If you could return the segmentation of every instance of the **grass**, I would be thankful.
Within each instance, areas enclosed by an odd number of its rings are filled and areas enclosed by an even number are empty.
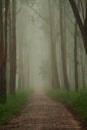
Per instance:
[[[67,92],[67,91],[60,89],[61,90],[57,89],[49,89],[47,92],[48,95],[52,98],[56,100],[62,101],[68,104],[68,106],[70,106],[72,110],[76,113],[79,119],[83,122],[87,123],[87,89],[83,90],[81,90],[77,93],[74,91]]]
[[[19,111],[20,113],[20,111],[24,106],[29,96],[29,94],[33,91],[29,90],[28,91],[26,90],[20,90],[22,91],[18,90],[16,94],[16,96],[8,95],[7,102],[7,103],[3,105],[1,103],[0,106],[0,124],[3,124],[7,122],[5,121],[7,121],[13,117],[13,115],[17,114]]]

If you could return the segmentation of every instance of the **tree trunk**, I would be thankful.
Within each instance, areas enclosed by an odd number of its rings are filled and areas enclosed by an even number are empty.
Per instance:
[[[50,32],[51,46],[51,58],[52,72],[52,87],[55,88],[60,88],[60,84],[58,72],[57,62],[56,55],[56,45],[55,40],[56,42],[54,35],[54,18],[53,20],[54,16],[52,6],[52,0],[48,0],[49,4],[49,9],[50,23]]]
[[[85,73],[83,61],[83,55],[81,50],[81,46],[80,45],[80,50],[81,62],[81,66],[82,72],[82,76],[83,88],[86,88],[85,77]]]
[[[75,89],[77,93],[79,88],[78,81],[78,61],[77,48],[77,23],[75,23],[75,29],[74,42],[74,61],[75,75]]]
[[[61,50],[62,62],[63,72],[64,86],[66,90],[69,90],[69,83],[67,75],[67,68],[66,55],[66,50],[65,43],[66,45],[65,32],[65,28],[64,30],[65,26],[65,23],[63,13],[64,12],[62,2],[61,0],[59,1],[60,3],[60,26],[61,40]]]
[[[13,0],[12,3],[12,9],[11,24],[11,36],[10,51],[10,83],[9,90],[10,94],[15,95],[16,89],[16,0]]]
[[[4,31],[3,20],[3,10],[2,6],[3,8],[2,0],[0,2],[0,103],[6,103],[7,95],[6,80],[6,70],[7,56],[7,19],[8,5],[8,1],[5,1],[5,29]],[[4,42],[4,38],[3,40],[4,36],[3,35],[4,33],[5,30],[5,44]]]

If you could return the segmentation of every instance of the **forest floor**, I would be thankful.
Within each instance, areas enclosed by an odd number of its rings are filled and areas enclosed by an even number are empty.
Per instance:
[[[81,130],[79,121],[76,120],[73,116],[62,103],[55,101],[46,96],[44,93],[39,94],[35,93],[29,99],[24,109],[10,121],[4,125],[0,127],[0,130]]]

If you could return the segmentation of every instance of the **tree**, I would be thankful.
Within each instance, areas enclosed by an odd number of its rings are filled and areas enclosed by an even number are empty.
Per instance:
[[[78,48],[77,43],[77,23],[75,23],[75,29],[74,42],[74,61],[75,75],[75,89],[77,92],[79,87],[78,82],[78,57],[77,53],[78,55],[77,48]]]
[[[84,21],[82,21],[78,8],[76,3],[75,0],[69,0],[70,3],[75,17],[77,23],[81,32],[82,38],[83,38],[83,42],[86,53],[87,56],[87,0],[85,0],[86,5],[85,12],[86,15],[85,16]]]
[[[8,12],[9,0],[5,0],[5,4],[3,4],[2,0],[0,2],[0,103],[6,103],[7,95],[7,91],[6,76],[6,71],[7,57],[7,31],[8,21],[7,23],[8,19]],[[5,7],[5,13],[3,13],[3,7]],[[3,15],[5,15],[5,21],[3,21]]]
[[[64,15],[64,11],[65,11],[63,7],[65,7],[63,5],[63,1],[62,0],[58,1],[60,2],[60,28],[61,42],[61,51],[62,63],[63,73],[64,85],[67,91],[68,89],[69,91],[69,83],[67,75],[67,68],[66,55],[66,43],[65,32],[66,34],[65,29],[65,24]]]
[[[15,95],[16,87],[16,0],[12,0],[12,6],[11,11],[12,9],[11,16],[11,27],[10,25],[11,29],[11,38],[10,36],[11,40],[9,48],[11,48],[9,50],[10,64],[10,83],[8,84],[10,84],[9,88],[9,92],[13,95]]]
[[[52,72],[52,87],[54,88],[58,88],[56,87],[60,88],[60,84],[58,72],[57,62],[56,55],[56,45],[55,40],[56,42],[54,34],[55,29],[54,31],[54,19],[53,6],[53,0],[48,0],[49,4],[49,9],[50,23],[50,33],[51,47],[51,58]]]
[[[81,48],[83,47],[80,45],[80,51],[81,63],[82,76],[82,78],[83,88],[86,88],[85,77],[85,71],[84,66],[85,68],[83,61],[83,56],[84,56]]]

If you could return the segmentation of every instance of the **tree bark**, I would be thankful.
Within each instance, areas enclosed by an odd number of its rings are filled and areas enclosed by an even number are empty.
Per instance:
[[[75,23],[75,29],[74,42],[74,61],[75,75],[75,89],[77,93],[79,88],[78,81],[78,61],[77,48],[77,23]]]
[[[81,49],[81,45],[80,47],[80,52],[81,60],[81,64],[82,74],[82,78],[83,88],[86,88],[85,76],[85,72],[83,60],[83,55]]]
[[[15,95],[16,91],[16,0],[13,0],[12,3],[12,9],[11,24],[11,36],[10,51],[10,83],[9,90],[10,94]]]
[[[6,71],[7,57],[7,19],[8,17],[7,18],[8,12],[8,10],[9,0],[5,1],[5,23],[3,21],[3,7],[2,9],[3,5],[2,0],[0,2],[0,103],[6,103],[7,97],[7,93],[6,78]],[[5,24],[5,29],[4,30],[4,26]],[[5,42],[4,43],[4,38],[5,38]],[[5,37],[4,36],[3,34],[5,34]]]

